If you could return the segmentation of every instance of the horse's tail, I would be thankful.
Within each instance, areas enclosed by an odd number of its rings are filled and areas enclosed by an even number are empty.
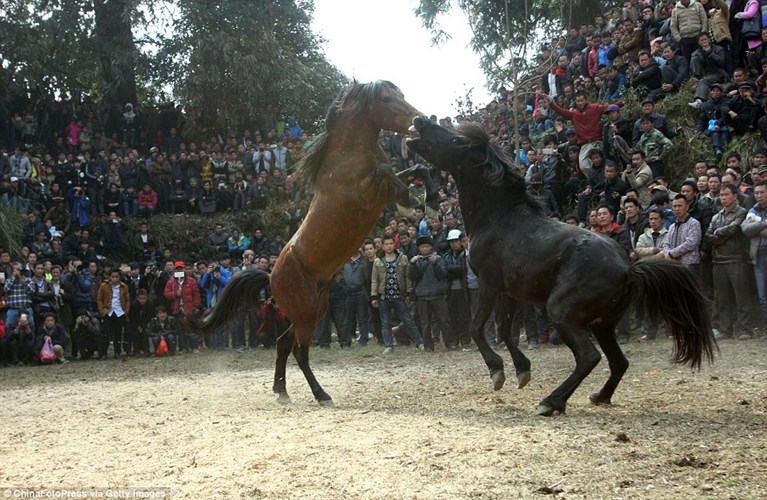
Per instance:
[[[198,330],[204,333],[208,333],[224,325],[238,312],[244,311],[249,306],[254,306],[257,302],[260,290],[269,285],[270,274],[258,269],[252,268],[237,273],[226,286],[223,294],[214,307],[205,314],[197,323]]]
[[[674,343],[674,350],[672,358],[673,363],[689,364],[693,368],[700,369],[703,356],[711,363],[718,348],[714,337],[709,313],[710,304],[705,295],[702,281],[692,270],[677,263],[663,260],[644,260],[634,264],[630,270],[630,278],[634,288],[637,311],[641,318],[647,313],[656,325],[664,321],[671,327]]]

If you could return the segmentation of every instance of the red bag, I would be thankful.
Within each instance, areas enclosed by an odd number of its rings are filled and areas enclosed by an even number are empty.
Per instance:
[[[56,361],[57,357],[53,348],[53,345],[50,337],[46,335],[44,344],[40,352],[39,356],[42,363],[51,363]]]
[[[161,337],[160,341],[156,350],[156,355],[161,357],[166,355],[168,352],[168,346],[164,337],[161,336]]]

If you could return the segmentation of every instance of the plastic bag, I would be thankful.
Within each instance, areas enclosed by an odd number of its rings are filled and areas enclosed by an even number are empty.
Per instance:
[[[168,352],[168,346],[166,341],[164,337],[161,336],[160,341],[157,347],[156,351],[156,355],[162,357],[160,356],[165,356]]]
[[[46,335],[44,344],[40,352],[39,356],[42,363],[51,363],[56,361],[57,357],[53,348],[53,345],[50,337]]]

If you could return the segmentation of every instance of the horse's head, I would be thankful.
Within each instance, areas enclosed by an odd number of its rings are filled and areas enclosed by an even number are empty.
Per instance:
[[[524,183],[505,154],[491,143],[488,135],[479,124],[462,124],[455,130],[443,127],[422,116],[414,119],[413,124],[418,136],[408,140],[407,144],[409,148],[441,170],[447,171],[455,177],[482,181],[485,186],[496,187],[524,187]]]
[[[404,99],[404,95],[397,86],[387,81],[378,81],[365,84],[352,84],[340,100],[339,112],[354,107],[361,111],[365,110],[364,116],[371,121],[381,130],[387,130],[407,134],[413,119],[423,114]]]

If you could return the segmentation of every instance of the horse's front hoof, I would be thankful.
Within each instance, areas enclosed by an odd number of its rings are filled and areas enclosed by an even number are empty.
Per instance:
[[[518,389],[521,389],[525,387],[531,380],[531,373],[530,371],[526,371],[517,374],[518,385]]]
[[[541,404],[537,409],[535,413],[536,416],[551,416],[554,414],[555,410],[554,408],[547,405]]]
[[[285,404],[290,404],[291,402],[290,398],[287,393],[279,393],[277,399],[278,403]]]
[[[589,399],[592,404],[599,405],[610,405],[612,400],[608,399],[603,399],[600,394],[601,393],[595,392],[589,396]]]
[[[318,402],[321,406],[328,407],[334,407],[334,403],[332,399],[327,399],[323,400],[322,399],[318,400]]]
[[[493,382],[494,391],[499,391],[503,386],[505,382],[505,374],[503,370],[499,370],[494,372],[490,375]]]

